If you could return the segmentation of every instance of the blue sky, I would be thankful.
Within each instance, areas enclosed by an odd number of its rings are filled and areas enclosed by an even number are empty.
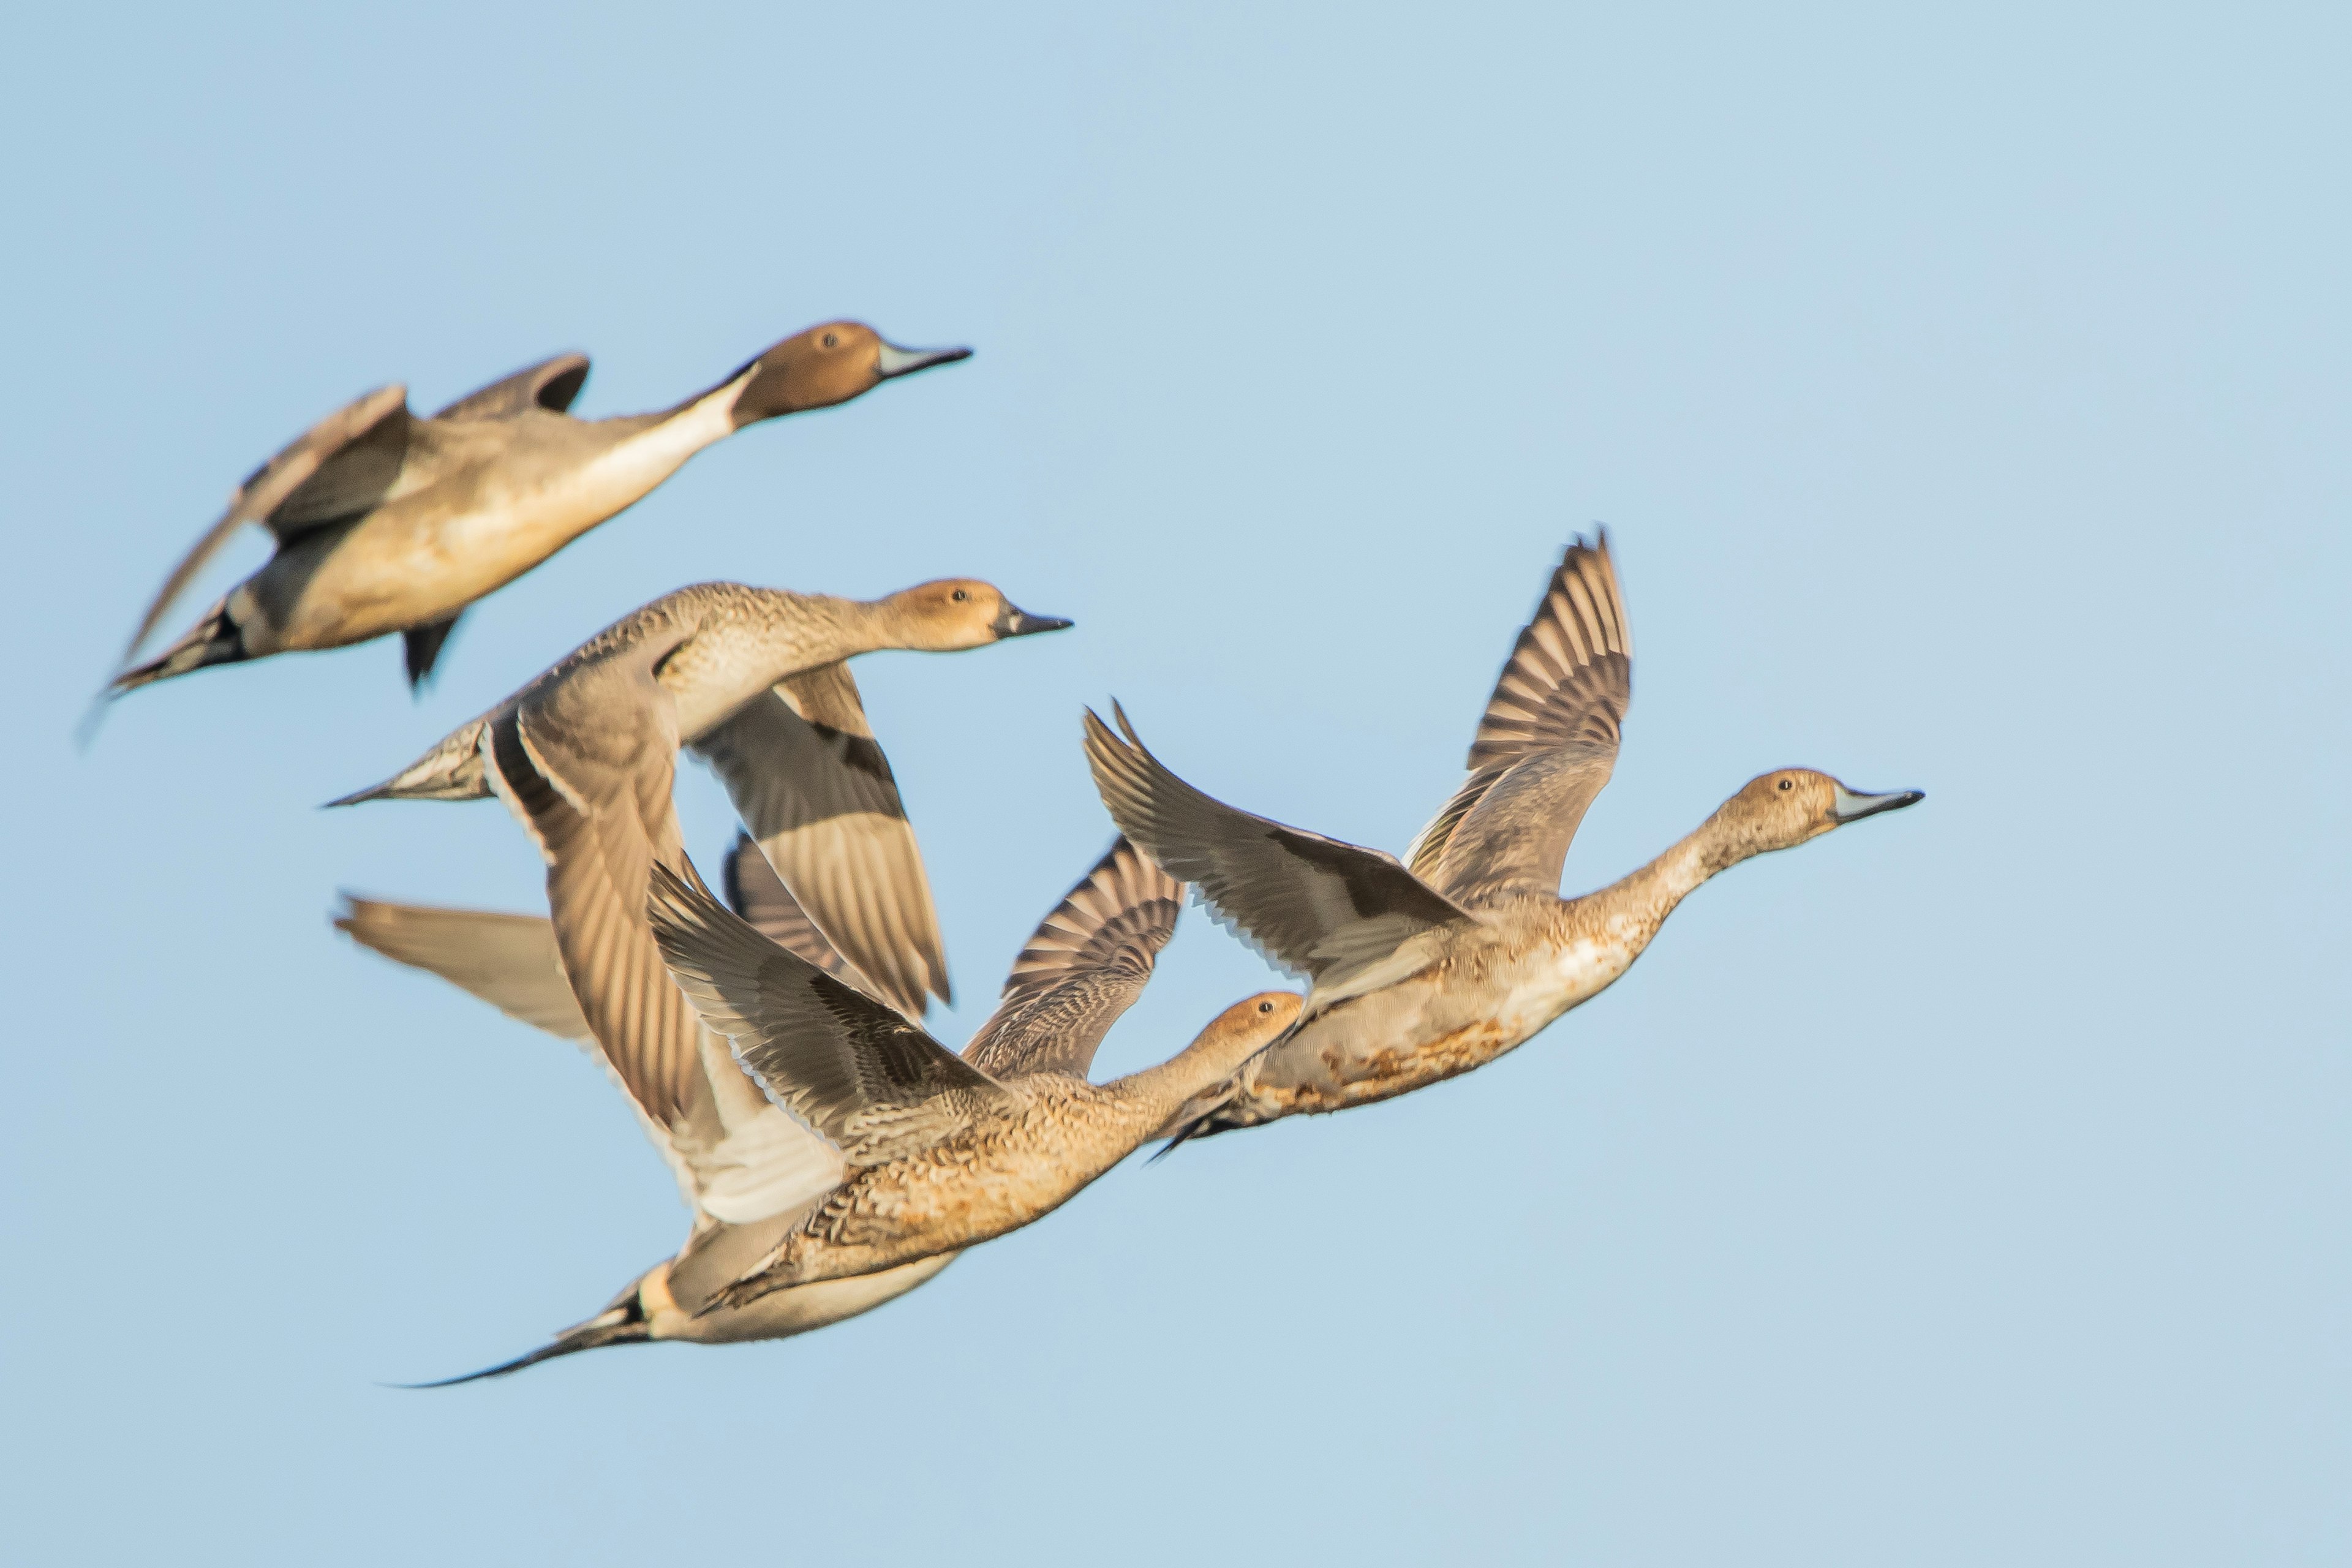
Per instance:
[[[661,1558],[992,1562],[2320,1563],[2352,1554],[2346,793],[2352,331],[2343,17],[2320,8],[1976,7],[1938,19],[1857,8],[894,7],[264,8],[38,13],[0,59],[8,320],[0,432],[17,553],[5,647],[12,1091],[0,1110],[0,1224],[15,1312],[0,1368],[0,1508],[12,1562],[640,1563]],[[530,909],[537,858],[495,805],[313,808],[389,772],[625,608],[708,576],[859,595],[974,574],[1077,630],[957,658],[878,655],[858,671],[928,851],[962,1006],[937,1025],[960,1043],[1030,926],[1109,837],[1077,752],[1079,705],[1118,696],[1167,761],[1225,799],[1326,833],[1399,850],[1452,786],[1480,702],[1568,534],[1610,525],[1638,646],[1624,754],[1568,861],[1578,892],[1654,856],[1756,772],[1798,763],[1928,804],[1738,869],[1694,897],[1628,978],[1506,1061],[1407,1100],[1139,1162],[873,1317],[782,1345],[612,1351],[433,1395],[377,1386],[472,1369],[588,1313],[682,1234],[674,1191],[607,1083],[567,1048],[344,944],[325,924],[336,891]],[[152,588],[253,462],[361,389],[401,378],[426,407],[560,348],[595,355],[583,415],[666,405],[800,326],[841,313],[978,356],[844,408],[751,430],[471,616],[417,703],[388,644],[201,675],[122,702],[86,753],[70,731]],[[1195,914],[1101,1065],[1155,1061],[1267,972]],[[680,805],[698,857],[724,843],[724,798],[689,770]]]

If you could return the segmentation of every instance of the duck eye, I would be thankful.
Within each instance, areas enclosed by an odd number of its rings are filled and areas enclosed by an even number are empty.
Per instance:
[[[959,588],[951,592],[951,600],[955,602],[963,602],[967,600],[969,595],[966,590]]]
[[[836,333],[829,331],[824,335],[821,345],[827,349],[832,349],[838,346],[839,339]]]
[[[1779,784],[1779,789],[1783,792],[1790,791],[1792,787],[1792,781],[1783,778]]]

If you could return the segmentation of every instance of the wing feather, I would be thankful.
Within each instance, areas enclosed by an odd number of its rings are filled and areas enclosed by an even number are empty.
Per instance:
[[[852,1165],[870,1165],[907,1157],[969,1125],[980,1115],[1013,1104],[1009,1091],[896,1012],[782,948],[664,864],[653,868],[648,918],[671,973],[710,1029],[730,1040],[738,1058],[772,1100],[823,1135]]]
[[[695,742],[693,749],[713,767],[767,859],[823,934],[870,982],[875,992],[910,1017],[921,1017],[930,994],[951,1001],[947,966],[921,855],[887,762],[872,735],[846,665],[835,664],[789,679]]]
[[[1014,961],[997,1009],[966,1048],[964,1058],[995,1077],[1060,1071],[1084,1078],[1107,1031],[1140,994],[1175,928],[1185,889],[1122,837],[1041,922]]]
[[[1557,891],[1567,850],[1583,816],[1612,774],[1630,700],[1632,638],[1604,530],[1596,542],[1573,541],[1497,680],[1467,756],[1470,776],[1415,842],[1410,859],[1415,871],[1451,898],[1472,907],[1503,893],[1527,890]]]
[[[1099,793],[1118,828],[1172,876],[1192,883],[1213,914],[1276,963],[1328,992],[1387,959],[1415,936],[1471,918],[1389,855],[1281,825],[1220,803],[1176,777],[1144,747],[1123,714],[1115,709],[1124,740],[1090,710],[1086,715],[1086,749]]]

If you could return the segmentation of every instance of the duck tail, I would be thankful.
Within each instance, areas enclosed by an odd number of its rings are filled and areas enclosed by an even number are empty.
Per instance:
[[[478,719],[450,734],[410,766],[379,784],[326,803],[327,807],[346,806],[380,799],[465,800],[489,798],[492,795],[478,747],[488,720]]]
[[[1229,1098],[1203,1107],[1198,1100],[1190,1103],[1166,1124],[1162,1131],[1167,1140],[1147,1163],[1156,1163],[1171,1155],[1181,1145],[1195,1139],[1212,1136],[1255,1124],[1234,1114]]]
[[[153,658],[123,670],[114,677],[102,695],[109,700],[152,683],[215,665],[246,661],[252,656],[245,648],[241,628],[231,615],[226,597],[214,605],[192,629]]]
[[[468,1373],[431,1382],[389,1385],[410,1390],[447,1387],[505,1375],[539,1363],[581,1352],[618,1344],[649,1342],[652,1328],[643,1310],[641,1295],[634,1288],[624,1299],[593,1318],[562,1331],[548,1343],[511,1360]]]

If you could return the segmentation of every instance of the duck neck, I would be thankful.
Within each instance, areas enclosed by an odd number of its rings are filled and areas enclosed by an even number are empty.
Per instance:
[[[1710,879],[1761,851],[1720,808],[1702,825],[1643,867],[1590,898],[1605,914],[1613,933],[1639,953],[1681,901]]]
[[[1160,1127],[1181,1107],[1233,1078],[1265,1045],[1264,1041],[1237,1040],[1205,1033],[1168,1061],[1120,1079],[1115,1083],[1123,1101],[1133,1107],[1152,1128]]]

